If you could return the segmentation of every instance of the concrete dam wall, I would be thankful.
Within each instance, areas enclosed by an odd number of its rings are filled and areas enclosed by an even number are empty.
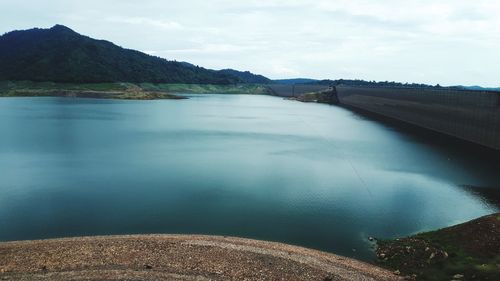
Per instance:
[[[347,86],[337,86],[336,91],[340,103],[396,119],[475,143],[495,149],[500,150],[500,92],[491,92],[420,88],[375,88]]]

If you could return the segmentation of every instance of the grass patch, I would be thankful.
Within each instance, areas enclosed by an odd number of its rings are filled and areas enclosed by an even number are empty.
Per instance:
[[[205,94],[209,93],[226,94],[270,94],[269,90],[266,86],[254,84],[223,85],[201,84],[162,84],[142,83],[138,85],[145,90],[156,91],[162,91],[172,93],[184,93]]]
[[[335,104],[339,103],[337,97],[333,91],[318,91],[320,92],[316,92],[306,93],[290,99],[297,100],[303,102],[312,102],[330,104]]]
[[[130,83],[83,83],[85,84],[71,83],[37,82],[26,81],[0,81],[0,96],[9,97],[23,96],[21,97],[51,96],[74,97],[108,98],[115,99],[168,99],[183,98],[174,95],[178,93],[184,93],[205,94],[209,93],[230,94],[269,94],[270,92],[266,86],[249,84],[235,85],[183,84],[164,84],[142,83],[138,84]]]
[[[488,216],[459,225],[435,231],[424,233],[401,239],[378,241],[377,257],[379,265],[393,270],[397,270],[412,279],[417,280],[500,280],[500,227],[499,214]]]

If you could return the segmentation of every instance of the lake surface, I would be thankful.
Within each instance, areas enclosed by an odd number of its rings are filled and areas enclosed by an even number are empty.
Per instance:
[[[486,150],[440,139],[434,135],[423,135],[335,106],[301,103],[268,96],[228,95],[192,95],[186,100],[128,101],[63,98],[0,98],[0,241],[91,235],[149,233],[190,233],[228,235],[284,242],[323,250],[365,260],[373,258],[369,236],[387,238],[406,235],[455,224],[499,210],[500,165],[498,155]]]

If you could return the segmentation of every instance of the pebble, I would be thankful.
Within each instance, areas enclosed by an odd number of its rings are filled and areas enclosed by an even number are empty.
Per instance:
[[[266,276],[270,280],[293,280],[292,276],[299,270],[306,280],[323,280],[326,276],[335,279],[331,274],[342,273],[347,268],[352,268],[352,280],[384,280],[399,280],[392,272],[368,265],[359,266],[357,261],[334,255],[281,244],[234,238],[227,240],[219,237],[179,235],[160,235],[150,236],[125,236],[65,239],[14,244],[0,243],[0,252],[7,253],[7,268],[2,263],[5,256],[0,257],[0,270],[9,271],[13,269],[21,273],[41,274],[40,269],[45,265],[40,263],[40,259],[33,259],[33,255],[43,255],[44,262],[51,272],[60,272],[77,273],[81,270],[95,273],[110,266],[133,270],[120,273],[124,276],[130,274],[140,276],[162,275],[167,269],[182,273],[225,280],[241,280],[250,275]],[[233,250],[240,247],[260,250],[258,257],[252,250]],[[326,264],[324,269],[315,266],[316,260]],[[255,267],[262,262],[263,267]],[[95,256],[100,251],[103,255]],[[199,264],[192,261],[200,260]],[[0,279],[6,274],[0,274]],[[295,260],[296,256],[300,261]],[[283,253],[288,253],[291,257]]]

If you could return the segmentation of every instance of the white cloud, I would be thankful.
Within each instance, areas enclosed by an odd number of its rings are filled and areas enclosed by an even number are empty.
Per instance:
[[[281,76],[296,77],[300,76],[300,72],[292,67],[282,64],[282,62],[276,62],[272,64],[271,63],[271,67],[270,71],[276,76],[279,77]]]
[[[174,21],[164,20],[157,20],[148,18],[140,17],[127,17],[117,16],[113,16],[105,19],[107,21],[114,23],[121,23],[139,25],[143,27],[155,27],[163,29],[181,29],[184,27],[179,23]]]
[[[208,43],[210,44],[202,44],[196,48],[174,49],[169,49],[153,51],[149,51],[150,53],[171,55],[174,54],[205,54],[210,55],[208,54],[233,53],[237,53],[239,54],[243,52],[254,51],[259,50],[259,47],[255,46],[238,45],[230,44],[214,44]]]
[[[500,2],[493,0],[380,0],[251,0],[243,1],[221,0],[206,1],[202,0],[145,0],[141,1],[117,0],[101,1],[96,0],[78,1],[74,0],[32,1],[27,5],[21,0],[2,0],[0,5],[3,15],[0,19],[0,32],[35,26],[47,27],[57,23],[65,24],[83,34],[112,41],[119,45],[140,50],[170,59],[185,61],[211,68],[224,68],[229,67],[253,71],[275,78],[298,76],[320,78],[353,78],[449,84],[479,84],[487,86],[499,86],[500,40]]]

